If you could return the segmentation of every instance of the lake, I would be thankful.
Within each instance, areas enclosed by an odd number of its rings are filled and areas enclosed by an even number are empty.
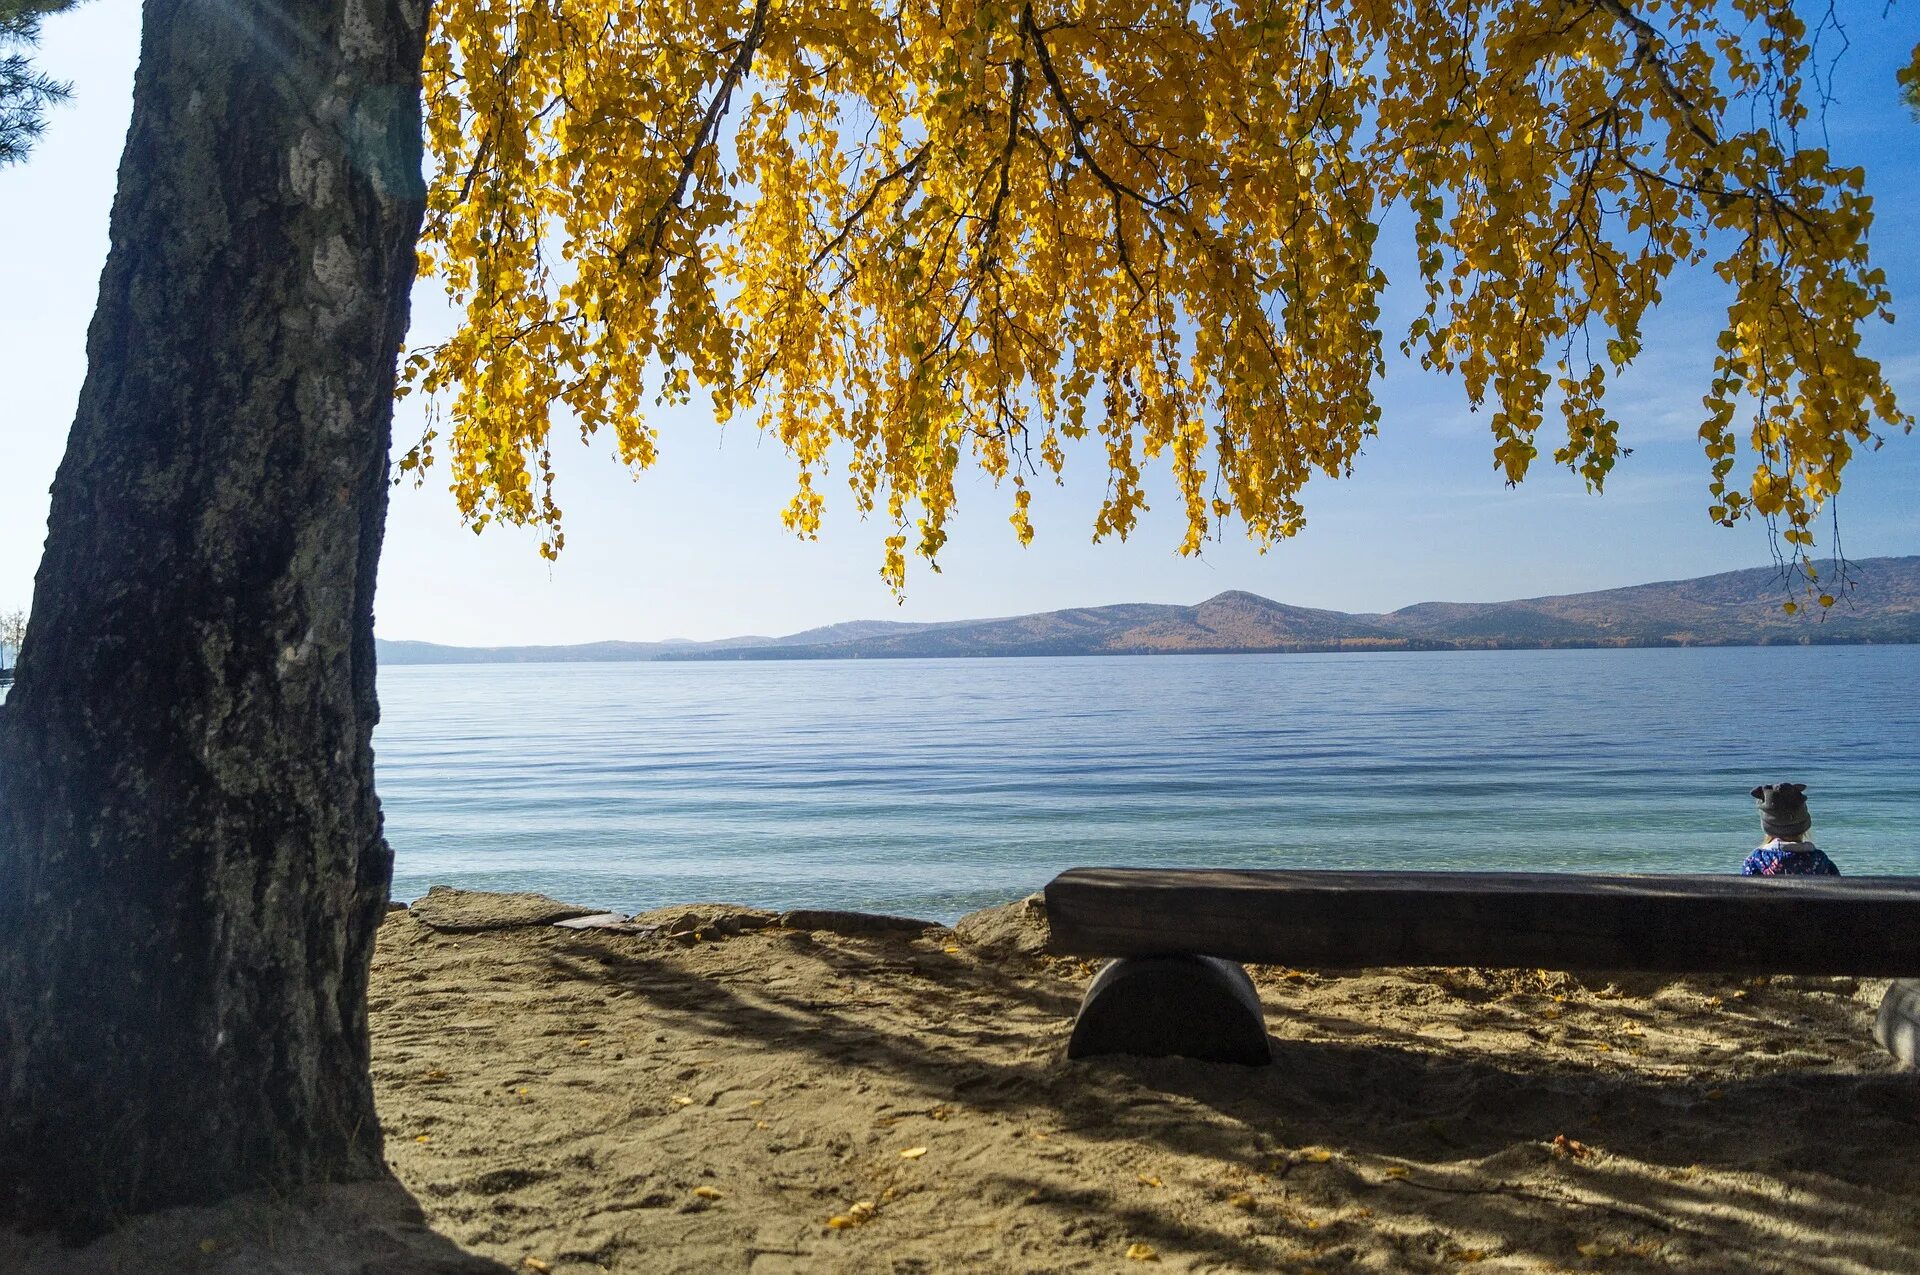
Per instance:
[[[1849,875],[1920,872],[1920,645],[1027,659],[403,666],[382,669],[377,773],[396,859],[394,898],[414,899],[435,882],[486,890],[531,890],[620,911],[709,899],[772,907],[848,907],[944,919],[1029,892],[1071,865],[1136,865],[1733,872],[1760,835],[1750,787],[1784,779],[1808,783],[1815,838]]]

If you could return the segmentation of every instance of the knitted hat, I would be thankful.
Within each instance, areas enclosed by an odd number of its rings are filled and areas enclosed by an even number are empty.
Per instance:
[[[1758,804],[1765,832],[1768,836],[1794,840],[1810,829],[1811,819],[1804,796],[1806,785],[1797,783],[1781,783],[1757,787],[1750,792]]]

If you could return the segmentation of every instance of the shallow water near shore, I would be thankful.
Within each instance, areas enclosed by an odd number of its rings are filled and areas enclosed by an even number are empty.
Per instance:
[[[942,919],[1028,892],[1067,866],[1124,865],[1732,872],[1759,837],[1749,787],[1786,778],[1808,783],[1817,839],[1849,875],[1920,873],[1920,646],[1536,651],[1124,658],[422,666],[383,669],[377,772],[396,860],[394,898],[413,899],[434,882],[488,890],[531,890],[624,911],[696,899],[889,911]]]

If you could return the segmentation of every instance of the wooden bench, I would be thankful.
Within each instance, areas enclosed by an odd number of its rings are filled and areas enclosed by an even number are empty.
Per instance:
[[[1242,962],[1325,969],[1431,965],[1690,973],[1920,976],[1920,877],[1759,879],[1725,875],[1632,875],[1278,870],[1081,869],[1058,875],[1044,890],[1053,953],[1114,958],[1085,994],[1069,1047],[1070,1058],[1112,1053],[1175,1054],[1251,1064],[1269,1059],[1264,1020]],[[1909,1057],[1920,1034],[1920,998],[1903,982],[1888,995],[1879,1031],[1906,1042]]]

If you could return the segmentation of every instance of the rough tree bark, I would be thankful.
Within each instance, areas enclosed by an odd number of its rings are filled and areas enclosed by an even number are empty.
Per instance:
[[[366,978],[391,872],[373,785],[370,737],[376,714],[371,606],[385,510],[392,393],[422,208],[419,77],[426,0],[148,0],[133,109],[76,422],[54,485],[49,532],[17,683],[0,714],[0,1222],[86,1234],[136,1212],[268,1187],[373,1176],[383,1169],[368,1066]]]

